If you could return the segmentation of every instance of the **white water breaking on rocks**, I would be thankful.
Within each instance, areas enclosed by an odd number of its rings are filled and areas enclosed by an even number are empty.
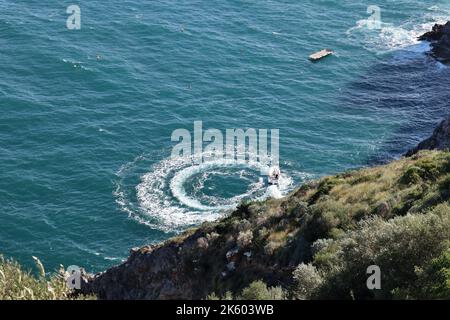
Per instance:
[[[412,50],[419,50],[423,52],[429,50],[428,46],[413,46],[419,44],[418,37],[430,30],[435,23],[443,23],[448,20],[450,16],[450,12],[436,6],[431,6],[425,14],[416,20],[411,19],[399,24],[390,23],[383,20],[385,16],[381,15],[381,20],[378,27],[370,27],[373,22],[369,19],[364,19],[357,21],[355,26],[348,29],[346,33],[348,38],[351,42],[360,44],[369,51],[381,54],[402,49],[408,49],[412,46]]]

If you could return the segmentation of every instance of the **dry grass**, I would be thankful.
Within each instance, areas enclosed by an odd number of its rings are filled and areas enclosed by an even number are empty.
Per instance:
[[[66,275],[63,267],[59,272],[54,274],[46,278],[44,267],[40,260],[34,257],[39,272],[38,276],[33,275],[30,271],[26,271],[15,261],[11,260],[7,260],[0,256],[0,300],[51,300],[96,299],[92,296],[77,296],[67,287],[64,279]]]

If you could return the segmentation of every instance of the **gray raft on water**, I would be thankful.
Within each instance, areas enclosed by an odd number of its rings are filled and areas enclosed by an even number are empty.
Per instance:
[[[328,49],[324,49],[320,51],[310,55],[309,58],[310,60],[314,62],[322,59],[334,53],[332,50]]]

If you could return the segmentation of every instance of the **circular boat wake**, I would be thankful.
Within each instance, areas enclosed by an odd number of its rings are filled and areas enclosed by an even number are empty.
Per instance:
[[[268,169],[256,162],[239,162],[223,159],[207,161],[199,165],[195,165],[192,158],[167,158],[153,165],[150,171],[140,176],[140,180],[135,189],[135,194],[130,191],[130,187],[123,182],[131,169],[137,166],[138,159],[131,163],[123,166],[118,173],[119,179],[115,193],[116,201],[121,209],[141,223],[166,232],[180,231],[190,226],[220,218],[228,211],[233,209],[244,200],[263,200],[269,197],[277,198],[285,195],[292,190],[294,183],[293,178],[288,171],[282,168],[278,187],[268,187],[261,172]],[[307,176],[303,174],[302,181]]]

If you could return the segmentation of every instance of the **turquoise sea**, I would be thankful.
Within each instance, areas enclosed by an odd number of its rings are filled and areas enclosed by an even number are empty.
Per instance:
[[[244,166],[205,165],[195,170],[170,158],[172,131],[178,128],[193,130],[193,121],[202,120],[204,128],[263,128],[280,130],[280,166],[285,180],[284,193],[308,179],[387,161],[397,157],[430,133],[440,118],[449,114],[450,69],[426,57],[427,43],[417,43],[416,37],[431,27],[450,18],[450,1],[392,0],[363,1],[355,0],[258,0],[102,1],[0,0],[0,253],[18,260],[26,266],[33,266],[32,256],[38,256],[50,271],[60,264],[84,266],[88,271],[101,271],[125,259],[131,247],[162,241],[192,225],[227,214],[221,209],[261,193],[257,169]],[[81,8],[81,30],[68,30],[66,8],[73,3]],[[310,53],[330,47],[337,53],[314,65],[307,59]],[[380,28],[369,28],[368,5],[380,7]]]

